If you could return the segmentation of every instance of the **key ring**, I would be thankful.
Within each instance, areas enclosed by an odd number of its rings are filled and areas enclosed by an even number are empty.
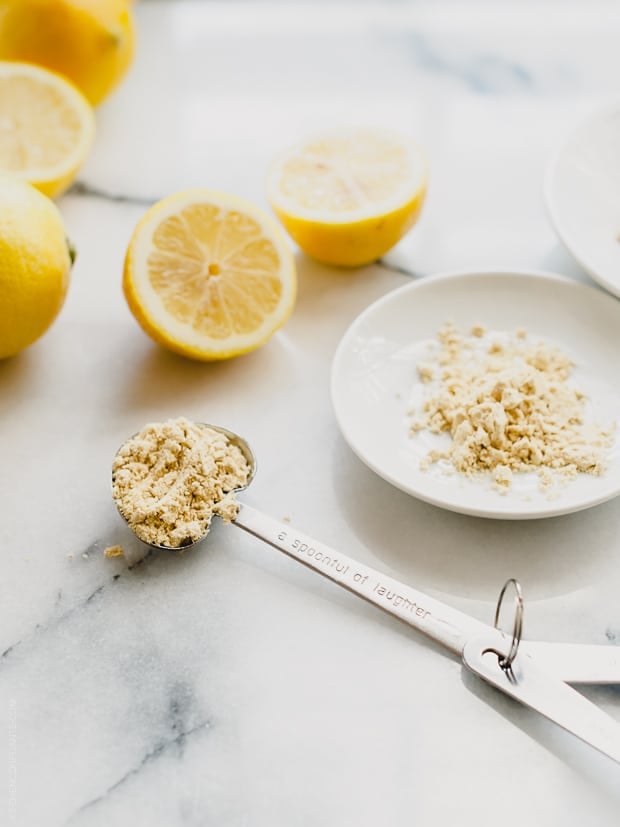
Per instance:
[[[511,644],[507,654],[502,653],[495,649],[489,650],[498,655],[500,667],[507,672],[511,670],[512,665],[517,655],[522,636],[524,604],[521,587],[518,581],[511,577],[504,585],[500,593],[497,603],[494,621],[494,627],[501,631],[499,626],[500,612],[504,597],[507,589],[510,585],[514,586],[515,592],[515,614]]]

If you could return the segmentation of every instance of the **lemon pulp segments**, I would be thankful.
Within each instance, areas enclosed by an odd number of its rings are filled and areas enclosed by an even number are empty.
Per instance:
[[[196,204],[184,208],[179,215],[168,218],[158,227],[153,238],[154,250],[148,258],[149,278],[151,285],[170,314],[195,330],[216,339],[223,339],[235,334],[251,332],[261,325],[263,317],[275,310],[282,296],[282,285],[278,275],[280,261],[273,242],[261,236],[260,226],[248,216],[235,212],[226,212],[213,204]],[[181,272],[184,283],[179,284]]]
[[[283,162],[281,172],[281,192],[301,208],[333,214],[334,218],[359,210],[375,209],[395,195],[410,176],[409,153],[405,147],[394,142],[388,144],[383,136],[367,132],[344,135],[336,135],[329,139],[321,139],[308,143],[300,151]]]
[[[30,77],[4,77],[0,76],[0,111],[2,115],[0,122],[0,163],[3,168],[18,172],[25,172],[42,167],[54,166],[61,162],[71,148],[72,137],[79,131],[79,120],[74,110],[55,87],[43,86]],[[49,132],[40,130],[42,122],[53,123],[54,127]],[[37,103],[36,119],[32,117],[32,103],[35,99]]]
[[[157,341],[185,355],[205,359],[226,358],[258,347],[283,323],[291,312],[295,296],[295,272],[292,254],[276,225],[253,205],[223,194],[199,191],[173,195],[154,207],[136,228],[126,259],[124,286],[129,305],[140,324]]]

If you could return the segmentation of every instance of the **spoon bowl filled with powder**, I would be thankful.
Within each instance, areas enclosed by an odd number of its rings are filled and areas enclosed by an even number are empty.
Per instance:
[[[192,422],[184,417],[159,423],[150,423],[122,444],[114,459],[112,473],[112,493],[119,511],[138,538],[150,546],[166,549],[187,548],[204,538],[208,532],[212,518],[215,514],[228,523],[235,518],[239,506],[234,495],[249,485],[255,473],[256,461],[247,441],[222,427]]]

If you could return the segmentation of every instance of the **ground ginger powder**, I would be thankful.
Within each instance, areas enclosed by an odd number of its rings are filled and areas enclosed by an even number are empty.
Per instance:
[[[489,471],[496,486],[505,491],[511,487],[514,472],[537,471],[543,488],[548,487],[559,477],[569,479],[581,472],[599,476],[604,469],[606,450],[611,445],[613,429],[584,424],[585,395],[569,381],[574,364],[558,349],[542,342],[530,343],[524,330],[508,335],[490,335],[478,324],[466,336],[451,325],[447,325],[437,334],[439,348],[432,358],[418,365],[419,378],[425,383],[435,383],[419,410],[412,412],[411,432],[426,430],[435,433],[448,432],[453,439],[445,450],[432,450],[422,462],[422,467],[428,469],[432,463],[446,458],[457,471],[469,476]]]
[[[233,491],[248,482],[250,468],[241,451],[220,432],[180,418],[160,423],[149,424],[122,446],[113,463],[113,495],[119,509],[139,538],[149,544],[178,548],[200,539],[206,532],[212,517],[215,513],[228,522],[235,518],[238,508]]]
[[[124,555],[124,551],[121,545],[114,545],[107,547],[103,550],[103,554],[106,558],[111,559],[125,556]]]

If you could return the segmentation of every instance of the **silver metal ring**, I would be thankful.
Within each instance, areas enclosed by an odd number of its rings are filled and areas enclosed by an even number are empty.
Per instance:
[[[506,591],[510,585],[514,586],[515,592],[515,615],[513,627],[512,638],[508,653],[504,654],[494,650],[500,659],[499,661],[501,668],[507,671],[511,669],[513,663],[517,655],[522,636],[524,603],[520,584],[516,579],[510,578],[504,585],[499,596],[496,608],[494,623],[494,627],[501,631],[499,625],[500,614],[501,608]]]

